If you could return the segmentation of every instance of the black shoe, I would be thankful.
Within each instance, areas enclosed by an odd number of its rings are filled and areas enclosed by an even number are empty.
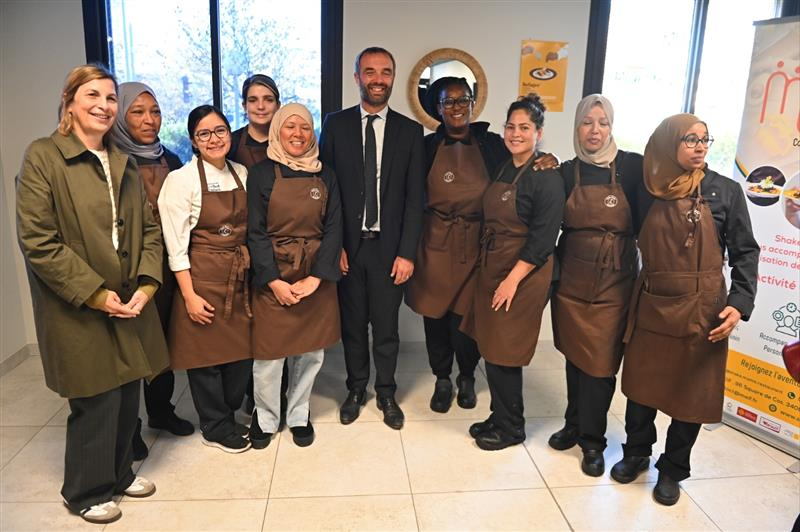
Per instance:
[[[149,455],[149,451],[145,443],[142,438],[141,433],[142,423],[141,419],[138,419],[137,425],[132,442],[132,452],[134,461],[140,461],[144,459]]]
[[[655,501],[663,505],[668,506],[676,504],[680,496],[679,482],[674,480],[660,470],[657,483],[653,491],[653,497]]]
[[[643,457],[627,456],[615,464],[611,469],[610,476],[619,483],[627,484],[635,480],[641,472],[646,471],[649,467],[649,457]]]
[[[500,428],[496,426],[486,431],[481,432],[474,438],[479,448],[490,451],[499,450],[515,445],[520,444],[525,440],[524,436],[520,437],[516,437],[509,434]]]
[[[469,433],[471,437],[476,438],[480,434],[487,431],[491,430],[495,428],[495,426],[491,419],[484,420],[486,421],[479,422],[472,424],[469,428]]]
[[[583,450],[583,458],[581,464],[581,468],[584,473],[589,476],[596,477],[602,476],[604,472],[604,459],[603,452],[599,450]]]
[[[289,427],[292,434],[294,443],[300,447],[306,447],[311,445],[315,438],[315,434],[313,426],[309,418],[309,420],[305,426]]]
[[[263,432],[258,423],[257,415],[257,411],[253,411],[252,421],[249,430],[249,438],[251,445],[254,449],[265,449],[269,444],[273,435],[272,433]]]
[[[166,416],[159,418],[150,417],[148,420],[148,427],[155,429],[165,430],[177,436],[187,436],[193,434],[195,429],[191,422],[178,417],[172,410]]]
[[[452,383],[449,378],[437,378],[434,391],[430,401],[430,409],[439,413],[446,413],[450,408],[453,398],[453,388]]]
[[[361,407],[365,405],[366,401],[366,390],[351,390],[340,408],[340,422],[345,425],[353,422],[360,416]]]
[[[456,380],[457,388],[458,386],[457,401],[458,406],[464,409],[470,409],[475,408],[477,401],[474,385],[475,385],[475,381],[474,377],[459,375]]]
[[[236,434],[242,437],[247,437],[249,434],[249,428],[248,426],[241,423],[235,422],[235,426],[234,430],[235,434]],[[254,412],[255,414],[255,409]]]
[[[548,441],[549,446],[557,450],[566,450],[571,448],[577,444],[579,432],[577,427],[564,426],[563,428],[551,435]]]
[[[396,430],[402,429],[404,422],[404,414],[396,401],[394,397],[377,397],[377,406],[379,410],[383,411],[383,420],[386,425]]]
[[[204,435],[201,441],[204,445],[217,448],[225,452],[234,454],[244,452],[251,448],[251,443],[246,439],[234,432],[229,434],[220,440],[207,440]]]

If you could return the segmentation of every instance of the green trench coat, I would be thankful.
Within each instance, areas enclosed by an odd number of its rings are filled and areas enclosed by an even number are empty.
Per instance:
[[[138,317],[127,319],[111,318],[105,313],[88,307],[85,302],[100,286],[117,292],[124,303],[128,301],[144,277],[161,283],[163,249],[160,229],[145,201],[144,190],[134,161],[111,144],[108,149],[113,186],[116,199],[120,249],[115,250],[111,238],[112,210],[107,183],[100,161],[73,133],[67,137],[55,132],[50,137],[34,141],[27,150],[17,182],[17,226],[19,242],[26,264],[30,285],[37,334],[47,387],[67,398],[91,397],[140,378],[155,376],[168,366],[168,352],[154,303],[149,302]]]

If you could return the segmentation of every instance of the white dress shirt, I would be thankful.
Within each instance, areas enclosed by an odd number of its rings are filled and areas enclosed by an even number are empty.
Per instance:
[[[112,244],[117,251],[119,247],[119,242],[117,220],[117,208],[111,175],[109,157],[106,149],[100,150],[95,150],[89,149],[92,153],[96,155],[100,161],[106,178],[111,204],[112,217],[111,218],[111,229],[110,233]]]
[[[366,227],[366,203],[362,215],[362,231],[380,231],[380,189],[382,152],[387,115],[389,109],[387,104],[382,110],[377,113],[369,113],[360,105],[362,136],[362,157],[364,152],[365,136],[367,117],[371,114],[377,114],[378,118],[374,119],[372,123],[375,135],[376,145],[377,174],[376,187],[378,214],[376,223],[371,227]]]
[[[166,178],[159,194],[158,205],[164,241],[167,249],[170,269],[175,271],[191,269],[188,253],[192,229],[196,226],[202,206],[202,188],[197,165],[197,155],[182,167],[169,173]],[[229,191],[237,188],[236,181],[226,165],[222,170],[203,160],[203,162],[209,192]],[[243,165],[230,161],[243,185],[246,189],[247,169]]]

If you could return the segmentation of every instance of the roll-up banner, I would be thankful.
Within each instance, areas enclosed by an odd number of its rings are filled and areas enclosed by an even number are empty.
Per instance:
[[[734,174],[744,189],[756,239],[761,247],[757,298],[754,312],[749,321],[740,324],[731,336],[727,369],[723,421],[800,458],[800,385],[786,371],[782,357],[782,347],[800,338],[800,45],[800,16],[755,22],[755,37],[742,122],[737,148]]]

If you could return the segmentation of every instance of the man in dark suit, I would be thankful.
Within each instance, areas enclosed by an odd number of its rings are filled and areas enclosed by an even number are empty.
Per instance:
[[[320,143],[320,159],[335,170],[342,197],[344,225],[344,244],[340,264],[344,276],[339,283],[342,334],[347,372],[348,395],[340,409],[340,421],[346,425],[356,420],[365,401],[370,369],[368,323],[372,325],[373,353],[376,370],[375,386],[378,408],[382,410],[385,424],[395,429],[403,428],[404,415],[395,399],[396,384],[394,377],[399,345],[398,314],[403,292],[402,286],[413,274],[415,256],[422,225],[425,166],[422,128],[420,124],[388,108],[395,72],[394,57],[384,48],[372,47],[364,50],[356,57],[354,79],[360,90],[361,104],[326,116],[322,129]]]

